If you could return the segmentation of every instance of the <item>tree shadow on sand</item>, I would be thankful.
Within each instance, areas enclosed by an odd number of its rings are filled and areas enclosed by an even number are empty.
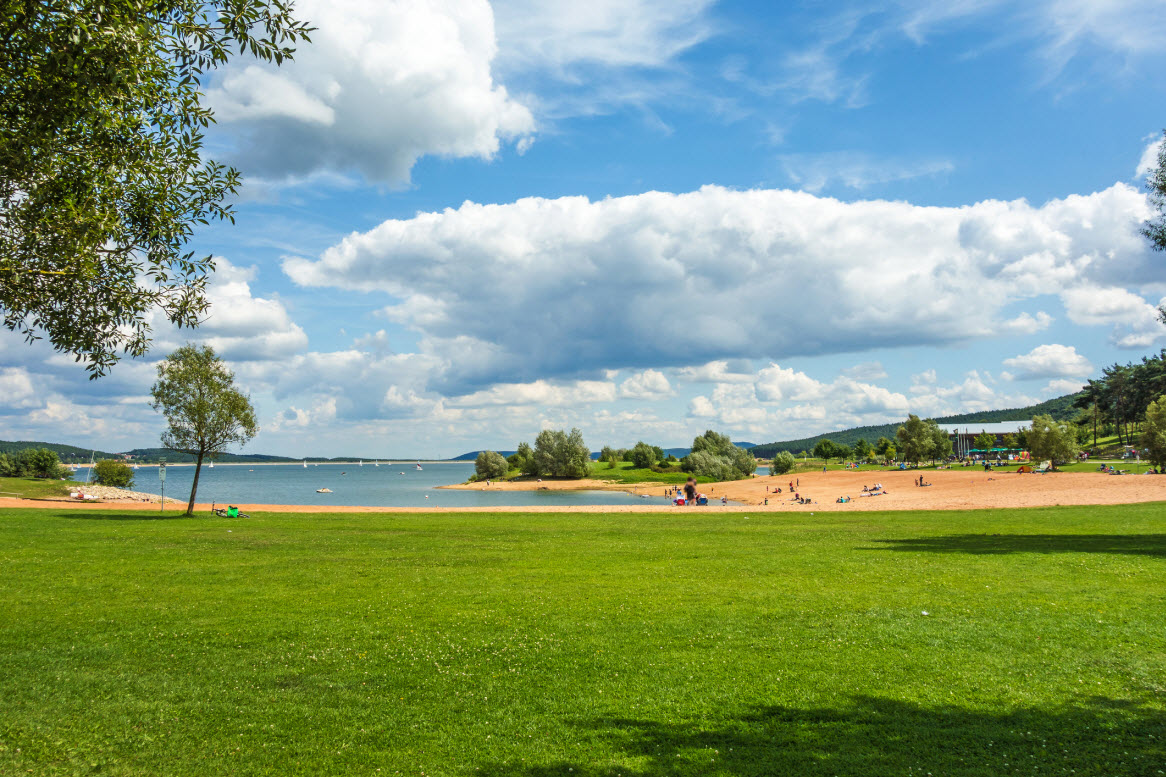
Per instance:
[[[631,777],[699,775],[822,777],[877,777],[881,775],[945,775],[949,777],[991,777],[1008,774],[1130,777],[1152,775],[1166,770],[1166,712],[1133,703],[1100,698],[1054,710],[1024,708],[1006,713],[976,711],[954,706],[925,707],[901,701],[860,696],[844,707],[808,709],[767,706],[706,726],[687,723],[615,718],[580,724],[580,738],[595,737],[595,749],[609,753],[600,763],[560,762],[541,764],[485,764],[469,773],[494,777],[506,775],[525,777]]]
[[[882,546],[874,548],[860,548],[864,550],[886,550],[987,555],[1019,553],[1098,553],[1166,557],[1166,534],[1101,535],[1049,534],[1019,535],[1011,534],[966,534],[934,537],[876,540]]]

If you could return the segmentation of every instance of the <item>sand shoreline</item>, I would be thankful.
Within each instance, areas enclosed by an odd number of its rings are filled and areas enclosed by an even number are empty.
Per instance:
[[[918,471],[844,471],[761,477],[726,483],[702,484],[701,490],[710,496],[709,506],[679,508],[665,503],[621,505],[525,506],[442,507],[342,506],[239,504],[245,512],[349,513],[467,513],[482,512],[609,513],[694,511],[709,512],[860,512],[876,510],[955,510],[1072,505],[1098,505],[1166,502],[1166,476],[1138,475],[1111,476],[1100,473],[1017,474],[1011,471],[986,472],[972,469],[922,471],[923,478],[933,485],[926,487],[915,486]],[[599,481],[528,481],[504,484],[457,484],[488,490],[510,491],[525,490],[620,490],[662,497],[666,484],[628,484]],[[126,501],[80,502],[73,500],[35,500],[2,498],[0,508],[72,508],[114,510],[158,510],[157,502]],[[862,486],[876,483],[884,485],[885,496],[862,497]],[[794,480],[796,493],[813,498],[813,504],[801,505],[791,501],[788,485]],[[196,511],[208,515],[211,504],[197,503]],[[722,506],[719,501],[722,496],[738,504]],[[840,496],[850,496],[852,501],[840,504],[835,501]]]

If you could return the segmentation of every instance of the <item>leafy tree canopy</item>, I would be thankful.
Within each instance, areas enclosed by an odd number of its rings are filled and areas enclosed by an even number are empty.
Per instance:
[[[1160,472],[1166,470],[1166,395],[1153,402],[1147,409],[1141,439],[1141,444],[1145,449],[1148,458]]]
[[[573,428],[569,434],[562,430],[543,430],[536,439],[532,459],[532,475],[568,478],[583,478],[588,474],[590,462],[590,451],[583,439],[579,429]]]
[[[479,480],[503,478],[507,473],[510,465],[506,458],[494,451],[481,451],[475,461],[475,474]]]
[[[208,309],[204,286],[214,262],[187,249],[195,225],[234,217],[226,199],[237,192],[239,173],[203,156],[203,130],[215,120],[201,92],[205,77],[237,52],[278,63],[291,56],[295,42],[306,39],[310,28],[293,19],[289,0],[0,0],[0,275],[0,314],[6,327],[32,340],[44,337],[58,350],[74,355],[96,377],[107,372],[123,353],[142,356],[150,342],[149,314],[156,309],[177,326],[196,326]]]
[[[121,488],[132,488],[134,480],[134,470],[123,461],[104,459],[95,463],[94,470],[95,479],[99,484]]]
[[[1027,432],[1028,445],[1033,458],[1037,460],[1051,460],[1054,464],[1068,462],[1076,457],[1078,450],[1076,426],[1072,423],[1057,421],[1049,416],[1042,415],[1034,418],[1032,426]]]

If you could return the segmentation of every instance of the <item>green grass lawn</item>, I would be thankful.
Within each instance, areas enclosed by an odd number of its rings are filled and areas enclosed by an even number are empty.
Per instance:
[[[607,462],[593,462],[591,466],[590,478],[631,484],[640,483],[685,484],[690,474],[682,471],[655,472],[648,468],[637,468],[630,462],[617,462],[615,468],[610,468]],[[701,483],[712,482],[712,478],[697,476],[696,480]]]
[[[159,518],[151,512],[0,510],[0,775],[510,775],[588,777],[702,775],[878,776],[1157,775],[1166,771],[1166,504],[968,512],[750,515],[691,511],[661,514],[254,515],[250,520]]]
[[[18,495],[24,498],[35,499],[68,495],[71,487],[75,487],[79,484],[74,481],[68,481],[20,477],[0,477],[0,496]]]

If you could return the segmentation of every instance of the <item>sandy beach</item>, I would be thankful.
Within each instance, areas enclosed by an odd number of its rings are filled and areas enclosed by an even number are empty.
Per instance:
[[[917,471],[843,471],[805,473],[795,476],[769,476],[740,481],[702,485],[700,490],[711,498],[708,507],[679,508],[663,502],[664,484],[625,485],[595,480],[458,484],[449,487],[507,491],[546,489],[563,490],[627,490],[657,498],[643,504],[591,506],[515,506],[447,508],[364,506],[325,507],[300,505],[240,504],[245,512],[307,512],[336,513],[386,512],[401,513],[471,512],[669,512],[683,509],[712,512],[807,511],[936,510],[1118,504],[1166,501],[1166,477],[1147,475],[1112,476],[1101,473],[1018,474],[1012,471],[985,472],[973,469],[925,471],[923,477],[933,485],[925,487],[914,486]],[[103,501],[0,499],[0,508],[63,508],[130,510],[158,510],[158,503],[140,502],[140,495],[122,500],[111,497]],[[796,480],[796,491],[815,503],[803,506],[790,500],[789,481]],[[882,483],[885,494],[877,497],[862,497],[862,487]],[[197,512],[209,513],[211,504],[198,503]],[[838,496],[851,496],[852,502],[836,503]],[[720,505],[722,495],[736,504]]]

